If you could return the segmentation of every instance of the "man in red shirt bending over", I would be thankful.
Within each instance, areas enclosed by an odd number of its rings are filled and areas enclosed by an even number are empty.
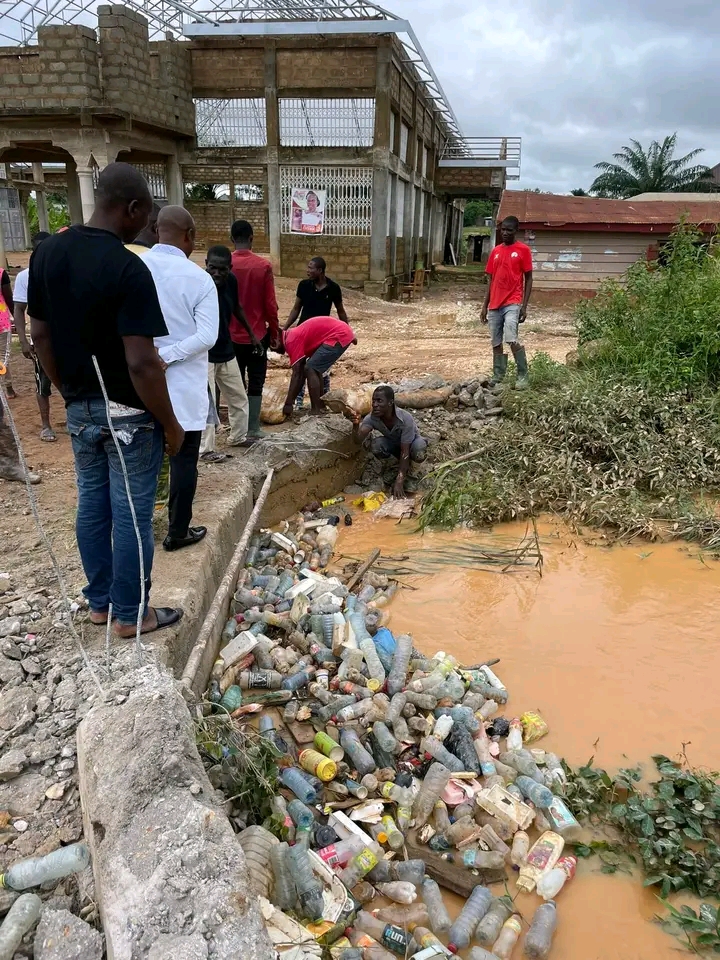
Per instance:
[[[267,348],[276,349],[280,342],[278,312],[272,268],[270,262],[252,252],[253,234],[252,224],[244,220],[237,220],[231,226],[231,236],[236,249],[232,254],[231,270],[238,283],[239,302],[243,309],[252,334],[233,315],[229,328],[235,354],[247,392],[248,400],[248,440],[259,439],[264,435],[260,427],[260,413],[262,394],[267,372]]]
[[[323,377],[351,344],[357,344],[357,339],[351,327],[346,323],[332,317],[314,317],[297,326],[286,331],[283,335],[283,344],[279,352],[287,352],[292,369],[291,381],[283,411],[285,417],[291,416],[294,403],[306,377],[311,403],[311,414],[322,414],[325,408],[321,398],[323,390]]]
[[[512,351],[517,367],[516,389],[528,389],[528,369],[525,349],[518,341],[518,327],[525,319],[533,284],[531,248],[515,239],[519,224],[517,217],[511,216],[503,219],[500,230],[502,243],[494,247],[488,261],[486,272],[490,277],[481,315],[482,323],[489,323],[493,350],[493,380],[496,384],[503,379],[507,370],[508,357],[503,350],[503,343],[507,343]]]

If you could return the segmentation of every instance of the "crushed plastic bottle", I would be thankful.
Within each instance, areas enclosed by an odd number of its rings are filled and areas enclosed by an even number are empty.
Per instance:
[[[487,912],[478,925],[474,933],[474,938],[482,944],[494,944],[499,936],[503,926],[513,912],[513,903],[509,896],[494,898]]]
[[[297,894],[292,867],[289,861],[289,848],[287,843],[283,842],[272,847],[270,853],[270,859],[274,878],[272,902],[284,912],[293,909],[297,900]]]
[[[324,908],[323,885],[313,872],[310,860],[307,852],[301,844],[295,844],[290,850],[289,857],[298,894],[298,905],[301,915],[312,920],[320,920]]]
[[[13,903],[0,927],[0,960],[12,960],[25,934],[31,930],[39,920],[42,904],[40,897],[35,894],[28,893],[22,895]]]
[[[430,918],[430,927],[435,934],[446,934],[450,929],[452,922],[446,907],[439,887],[436,881],[427,876],[423,881],[421,889],[421,895],[427,907]]]
[[[436,801],[440,798],[450,779],[451,771],[441,763],[435,762],[430,767],[424,779],[420,790],[413,803],[412,812],[416,827],[421,827],[427,822],[433,810]]]
[[[397,903],[404,904],[409,904],[414,902],[417,898],[417,891],[414,885],[406,881],[391,881],[389,882],[376,884],[376,888],[381,895]]]
[[[0,878],[0,887],[19,891],[38,886],[51,880],[60,879],[74,873],[79,873],[86,869],[90,862],[90,851],[84,843],[76,843],[60,848],[45,856],[26,859],[12,865]]]
[[[466,948],[469,944],[476,928],[489,909],[493,896],[490,890],[482,885],[477,885],[466,901],[460,913],[452,925],[448,934],[449,938],[448,949],[453,953]]]

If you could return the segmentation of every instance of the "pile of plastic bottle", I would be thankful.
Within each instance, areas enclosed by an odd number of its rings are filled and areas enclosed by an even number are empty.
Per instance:
[[[260,735],[270,738],[279,750],[280,786],[272,801],[273,817],[238,834],[279,958],[332,957],[341,960],[391,960],[399,956],[427,960],[459,953],[474,960],[506,960],[521,953],[534,960],[550,956],[557,919],[556,898],[575,872],[576,858],[562,855],[566,841],[577,839],[579,825],[561,797],[566,774],[558,756],[530,746],[548,731],[538,713],[507,714],[508,691],[490,665],[461,666],[450,654],[420,655],[408,635],[395,635],[386,627],[387,607],[398,585],[370,569],[349,592],[353,570],[332,576],[326,572],[338,535],[338,519],[306,511],[283,525],[282,531],[262,531],[251,543],[207,696],[213,710],[226,710],[241,723],[258,710]],[[470,896],[452,922],[431,864],[438,859],[465,878]],[[538,894],[532,913],[515,908],[515,891]],[[417,857],[418,844],[429,851],[425,859]],[[411,841],[415,856],[408,860],[406,846]],[[390,903],[374,910],[372,901]]]

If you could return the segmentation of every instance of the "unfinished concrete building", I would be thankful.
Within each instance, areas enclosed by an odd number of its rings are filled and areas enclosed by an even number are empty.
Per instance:
[[[27,245],[28,229],[23,207],[30,190],[37,194],[40,227],[47,225],[43,191],[65,189],[72,222],[88,220],[98,171],[117,158],[135,164],[145,173],[156,198],[184,204],[195,216],[200,244],[228,243],[231,221],[242,217],[255,225],[255,250],[268,255],[279,275],[301,275],[310,256],[323,255],[337,279],[361,282],[373,293],[390,295],[417,265],[429,268],[458,251],[465,197],[499,199],[507,180],[519,176],[520,140],[509,137],[470,139],[463,137],[449,102],[409,23],[371,4],[336,0],[319,5],[303,3],[233,6],[230,0],[144,3],[95,7],[89,0],[0,0],[0,41],[11,45],[0,47],[0,221],[8,249]]]

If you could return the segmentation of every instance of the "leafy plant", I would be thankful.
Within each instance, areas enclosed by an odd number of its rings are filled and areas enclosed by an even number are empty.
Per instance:
[[[628,198],[649,192],[711,191],[715,189],[711,170],[705,165],[689,165],[704,150],[696,149],[682,157],[674,158],[677,137],[676,133],[664,138],[663,142],[653,141],[646,150],[637,140],[632,140],[617,153],[613,154],[615,163],[605,161],[595,164],[595,168],[601,171],[590,187],[590,192],[605,197]]]
[[[70,217],[66,198],[64,194],[46,191],[46,202],[48,214],[49,232],[54,234],[60,227],[70,225]],[[30,195],[27,203],[29,228],[32,237],[40,230],[36,199]]]
[[[683,905],[679,910],[668,903],[664,903],[669,912],[669,916],[662,918],[658,918],[666,931],[685,939],[690,950],[698,954],[710,950],[716,953],[720,953],[720,919],[717,906],[707,903],[702,903],[697,912],[688,905]]]

